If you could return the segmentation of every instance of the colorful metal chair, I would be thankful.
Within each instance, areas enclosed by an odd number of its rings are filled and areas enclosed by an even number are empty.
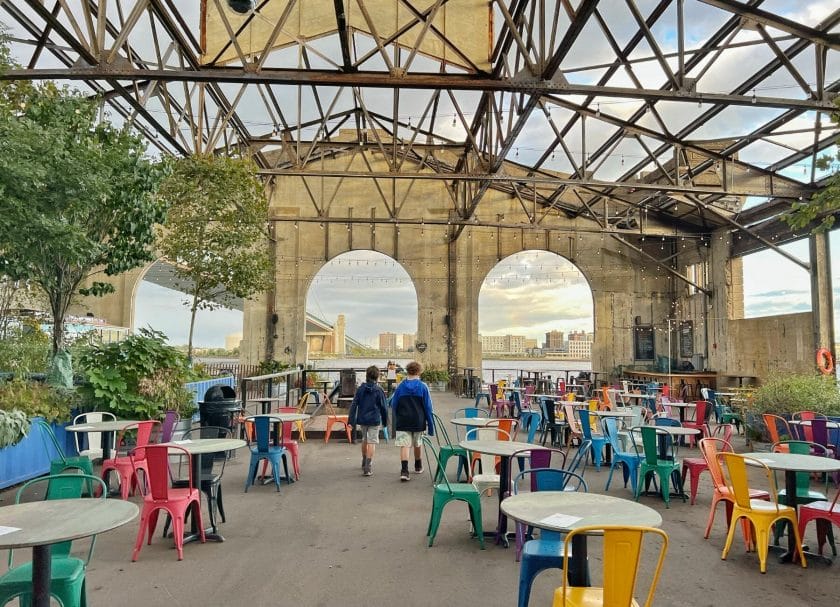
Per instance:
[[[663,458],[660,454],[660,442],[656,426],[642,426],[641,429],[643,453],[639,454],[638,445],[634,445],[637,454],[642,455],[635,495],[637,502],[640,496],[643,483],[647,491],[647,488],[652,475],[658,477],[661,495],[666,504],[666,508],[670,508],[670,487],[672,483],[676,492],[682,495],[684,502],[686,497],[682,492],[682,486],[680,474],[680,464],[676,456],[676,442],[667,437],[663,437],[665,452]]]
[[[101,477],[107,483],[111,472],[117,472],[120,484],[120,495],[122,499],[127,499],[139,485],[137,472],[141,470],[146,472],[145,464],[142,458],[142,450],[137,457],[132,458],[133,450],[150,445],[153,435],[160,426],[160,422],[156,420],[147,420],[128,425],[119,432],[114,447],[114,457],[102,460]]]
[[[687,420],[682,423],[683,427],[696,429],[700,431],[700,438],[711,437],[711,430],[708,424],[707,419],[710,414],[710,404],[706,401],[700,400],[695,402],[695,416],[693,420]],[[688,435],[689,443],[693,447],[696,443],[695,435]]]
[[[500,475],[496,472],[497,456],[477,452],[473,452],[471,459],[471,481],[480,493],[489,492],[499,488],[501,480]],[[480,427],[471,428],[467,431],[465,440],[511,440],[509,432],[497,427]],[[478,463],[480,470],[479,474],[474,471]]]
[[[491,402],[490,411],[492,416],[493,412],[498,417],[503,417],[509,414],[512,407],[512,403],[509,399],[500,398],[501,390],[497,384],[490,384],[489,388],[490,392]]]
[[[324,443],[328,442],[332,431],[332,427],[336,424],[343,425],[347,438],[348,442],[353,442],[352,437],[352,430],[349,423],[349,414],[338,414],[327,396],[324,400],[323,404],[326,414],[326,424],[324,438]]]
[[[660,529],[637,526],[588,526],[575,529],[566,535],[563,550],[564,558],[563,569],[568,572],[569,560],[575,556],[571,554],[571,543],[574,537],[581,534],[599,533],[603,535],[603,587],[577,587],[569,586],[567,576],[563,576],[563,586],[555,590],[553,607],[624,606],[638,605],[634,598],[643,544],[646,536],[659,536],[661,541],[657,563],[650,584],[644,606],[649,607],[653,604],[653,599],[660,576],[668,546],[668,535]]]
[[[840,498],[840,490],[839,488],[832,501],[823,500],[801,505],[798,512],[799,532],[800,537],[804,537],[804,532],[808,522],[816,521],[816,529],[818,544],[818,551],[821,556],[827,539],[831,546],[833,555],[837,556],[837,552],[832,532],[832,524],[840,526],[840,507],[838,507],[838,498]]]
[[[563,541],[561,533],[548,530],[541,530],[539,539],[530,539],[524,543],[521,556],[518,597],[518,607],[527,607],[534,578],[541,572],[547,569],[563,569],[564,562]],[[583,477],[569,471],[553,468],[532,468],[521,472],[513,479],[512,488],[514,494],[519,493],[519,484],[523,481],[528,482],[530,491],[589,491]]]
[[[92,433],[74,432],[77,451],[80,456],[87,456],[92,460],[101,459],[103,456],[103,451],[101,447],[101,441],[102,433],[97,432]],[[75,416],[73,420],[73,425],[81,425],[87,423],[116,420],[116,416],[109,412],[87,412]]]
[[[810,472],[796,472],[796,504],[806,504],[817,502],[826,501],[826,494],[810,489],[811,482]],[[828,450],[821,445],[812,442],[795,440],[774,444],[772,448],[775,452],[783,451],[785,447],[789,453],[804,455],[815,455],[821,457],[829,457]],[[777,501],[782,504],[788,504],[789,500],[786,489],[782,489],[777,494]],[[778,545],[784,527],[780,524],[775,526],[774,537],[774,545]]]
[[[432,546],[441,521],[444,506],[452,501],[462,501],[467,503],[473,528],[474,535],[478,538],[481,550],[485,549],[483,532],[480,493],[473,483],[450,483],[429,437],[422,436],[427,464],[430,474],[432,470],[444,470],[444,474],[441,478],[441,482],[434,483],[433,490],[432,511],[427,529],[428,547]]]
[[[792,440],[796,438],[791,429],[786,419],[775,414],[763,413],[762,417],[769,434],[772,442],[777,444],[788,440]],[[787,452],[787,446],[782,446],[782,452]]]
[[[169,442],[173,439],[175,427],[180,420],[180,415],[177,411],[171,410],[167,410],[165,413],[164,419],[161,426],[160,435],[160,443]]]
[[[591,446],[590,451],[593,462],[597,470],[600,470],[603,456],[603,450],[607,443],[607,438],[601,433],[596,434],[592,432],[592,427],[590,417],[590,411],[581,407],[577,412],[580,422],[580,426],[581,432],[585,440],[589,441]]]
[[[170,456],[179,456],[189,461],[191,457],[187,449],[174,445],[148,445],[131,453],[130,457],[132,463],[142,462],[142,468],[146,475],[146,485],[140,519],[140,523],[132,555],[132,561],[136,561],[143,544],[144,535],[148,535],[147,543],[151,544],[161,509],[172,519],[173,537],[179,560],[183,560],[183,548],[185,521],[187,510],[192,509],[193,522],[198,531],[201,543],[205,543],[205,533],[200,506],[200,493],[193,476],[192,465],[187,465],[188,475],[188,485],[184,487],[171,487],[170,482]],[[135,475],[141,468],[135,465]]]
[[[246,478],[244,491],[247,492],[250,486],[254,484],[256,480],[260,460],[268,460],[271,465],[272,475],[277,491],[280,492],[280,466],[282,462],[286,480],[289,485],[292,481],[289,471],[289,452],[282,444],[282,439],[275,441],[279,444],[272,444],[271,435],[271,426],[273,422],[269,417],[259,417],[245,418],[246,426],[253,423],[253,438],[249,437],[249,446],[251,453],[249,468]],[[279,424],[281,433],[283,424]]]
[[[92,555],[95,544],[95,535],[91,540],[86,560],[70,556],[71,545],[70,541],[53,544],[51,548],[50,569],[50,594],[54,597],[65,607],[85,607],[87,603],[86,598],[86,567]],[[85,493],[92,495],[91,487],[96,485],[98,493],[103,500],[107,494],[105,483],[99,478],[92,475],[72,473],[46,476],[25,482],[16,492],[15,504],[23,502],[28,491],[32,486],[47,485],[43,489],[39,489],[39,499],[42,490],[46,500],[61,499],[78,499]],[[10,549],[8,559],[8,569],[0,578],[0,605],[4,605],[17,598],[21,605],[31,605],[33,590],[32,584],[33,562],[29,562],[14,566],[14,551]]]
[[[779,504],[776,500],[768,501],[751,498],[748,485],[746,460],[750,460],[750,466],[763,469],[771,490],[771,494],[774,498],[777,493],[775,480],[771,470],[760,460],[733,453],[719,453],[717,457],[721,461],[729,493],[734,497],[734,503],[731,522],[721,558],[726,559],[734,537],[735,527],[734,523],[744,517],[751,523],[756,535],[753,539],[760,563],[760,571],[765,574],[769,542],[770,530],[777,521],[788,521],[795,535],[795,543],[803,569],[807,566],[797,525],[796,512],[792,507]]]
[[[624,487],[627,487],[628,479],[631,483],[631,488],[635,490],[642,457],[637,453],[632,453],[624,451],[619,440],[617,422],[615,418],[609,417],[604,419],[604,434],[613,452],[609,473],[604,490],[608,492],[614,470],[619,467],[622,468],[624,483]]]
[[[93,464],[90,458],[86,456],[66,456],[58,441],[51,426],[42,419],[35,419],[32,425],[39,428],[47,454],[51,461],[50,468],[50,475],[56,475],[68,470],[76,469],[87,475],[93,475]]]
[[[697,458],[683,458],[682,463],[682,477],[683,483],[687,477],[690,481],[690,497],[689,502],[691,506],[695,504],[699,483],[700,474],[704,471],[708,470],[708,464],[705,457]],[[715,427],[713,434],[717,438],[722,439],[726,446],[723,450],[728,452],[732,452],[731,441],[735,428],[732,424],[722,424]]]
[[[456,481],[460,482],[462,471],[466,471],[468,476],[470,464],[469,455],[467,450],[459,445],[452,443],[449,437],[444,423],[437,414],[433,413],[435,424],[435,439],[438,444],[438,455],[442,468],[436,470],[433,477],[433,482],[441,482],[442,478],[445,474],[445,469],[450,458],[457,457],[458,463],[456,477]]]

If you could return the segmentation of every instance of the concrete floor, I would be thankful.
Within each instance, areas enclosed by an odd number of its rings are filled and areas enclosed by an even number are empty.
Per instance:
[[[220,527],[225,543],[189,544],[180,563],[170,541],[155,537],[151,546],[144,546],[137,563],[129,561],[138,521],[99,536],[87,576],[90,606],[129,607],[245,605],[355,606],[360,605],[516,605],[519,570],[512,550],[489,544],[484,552],[470,536],[466,506],[456,502],[447,506],[434,546],[427,549],[425,535],[431,503],[429,474],[414,477],[410,483],[399,482],[398,448],[383,444],[378,448],[372,478],[361,477],[359,448],[335,436],[328,445],[312,437],[300,446],[302,479],[278,493],[273,486],[255,486],[246,495],[242,490],[248,458],[244,449],[227,466],[223,486],[228,521]],[[671,542],[654,604],[668,606],[786,605],[792,607],[833,604],[840,593],[840,564],[810,563],[807,569],[778,562],[771,554],[766,575],[760,574],[757,555],[745,552],[738,538],[727,561],[719,559],[725,532],[721,511],[709,541],[702,538],[711,494],[707,475],[703,476],[696,506],[676,500],[668,510],[660,499],[642,496],[642,501],[660,512]],[[559,570],[543,572],[535,581],[530,605],[551,605],[553,589],[562,583]],[[433,394],[437,413],[446,420],[456,408],[469,405],[469,401],[447,394]],[[588,467],[585,476],[591,491],[602,492],[608,472]],[[494,495],[483,499],[484,528],[494,528],[498,502]],[[593,581],[601,579],[597,540],[590,549]],[[631,492],[615,482],[609,494],[631,499]],[[697,456],[698,451],[684,448],[680,455]],[[805,536],[815,545],[813,525]]]

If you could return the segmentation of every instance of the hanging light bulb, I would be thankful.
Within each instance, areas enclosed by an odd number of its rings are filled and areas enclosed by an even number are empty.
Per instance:
[[[624,166],[625,162],[624,156],[622,155],[621,154],[620,165],[623,166]]]
[[[752,94],[751,102],[752,104],[756,104],[756,94],[755,89],[753,89]]]
[[[600,117],[601,116],[600,103],[597,103],[596,106],[596,110],[595,115],[596,117]]]
[[[227,5],[234,11],[241,14],[246,14],[254,8],[254,0],[228,0]]]

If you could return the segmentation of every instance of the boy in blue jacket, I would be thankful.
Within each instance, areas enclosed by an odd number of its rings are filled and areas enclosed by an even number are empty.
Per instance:
[[[387,424],[387,412],[384,392],[377,382],[379,375],[379,369],[375,366],[369,366],[366,371],[366,382],[360,386],[357,390],[350,408],[348,422],[355,433],[355,426],[360,425],[363,437],[361,447],[363,476],[372,476],[372,459],[374,455],[375,446],[379,441],[380,428]]]
[[[401,467],[400,481],[410,481],[410,476],[408,466],[409,448],[413,447],[414,453],[414,470],[417,474],[424,472],[421,457],[422,437],[425,429],[430,436],[434,436],[434,423],[432,403],[428,387],[419,378],[422,368],[420,362],[412,361],[406,366],[407,376],[396,388],[391,399],[392,416],[394,431],[394,445],[400,447]]]

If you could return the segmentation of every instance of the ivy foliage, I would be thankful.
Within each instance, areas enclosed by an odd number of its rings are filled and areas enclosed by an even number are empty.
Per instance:
[[[165,220],[165,205],[154,195],[167,166],[145,157],[144,140],[130,131],[99,120],[99,101],[49,82],[42,84],[3,88],[0,94],[0,185],[0,272],[13,280],[31,280],[46,293],[54,325],[52,347],[53,355],[64,347],[64,318],[75,294],[101,295],[113,289],[104,282],[94,283],[85,291],[79,289],[94,271],[103,270],[108,275],[117,275],[151,260],[155,224]]]
[[[257,177],[257,166],[249,159],[210,155],[195,155],[174,161],[172,173],[161,184],[160,195],[169,207],[167,225],[160,228],[159,247],[164,256],[174,264],[180,288],[192,296],[188,356],[192,355],[192,343],[196,310],[212,309],[235,298],[246,298],[270,288],[272,283],[271,262],[267,248],[266,229],[268,205],[263,186]]]
[[[840,212],[840,173],[837,169],[840,165],[840,147],[836,147],[835,157],[826,155],[816,160],[817,167],[822,170],[834,169],[823,188],[814,193],[810,199],[806,201],[793,203],[791,209],[783,218],[793,229],[800,229],[810,227],[816,222],[813,232],[826,231],[834,225],[837,216]],[[836,126],[840,122],[840,109],[832,113],[831,118]],[[840,107],[840,97],[834,103]]]

